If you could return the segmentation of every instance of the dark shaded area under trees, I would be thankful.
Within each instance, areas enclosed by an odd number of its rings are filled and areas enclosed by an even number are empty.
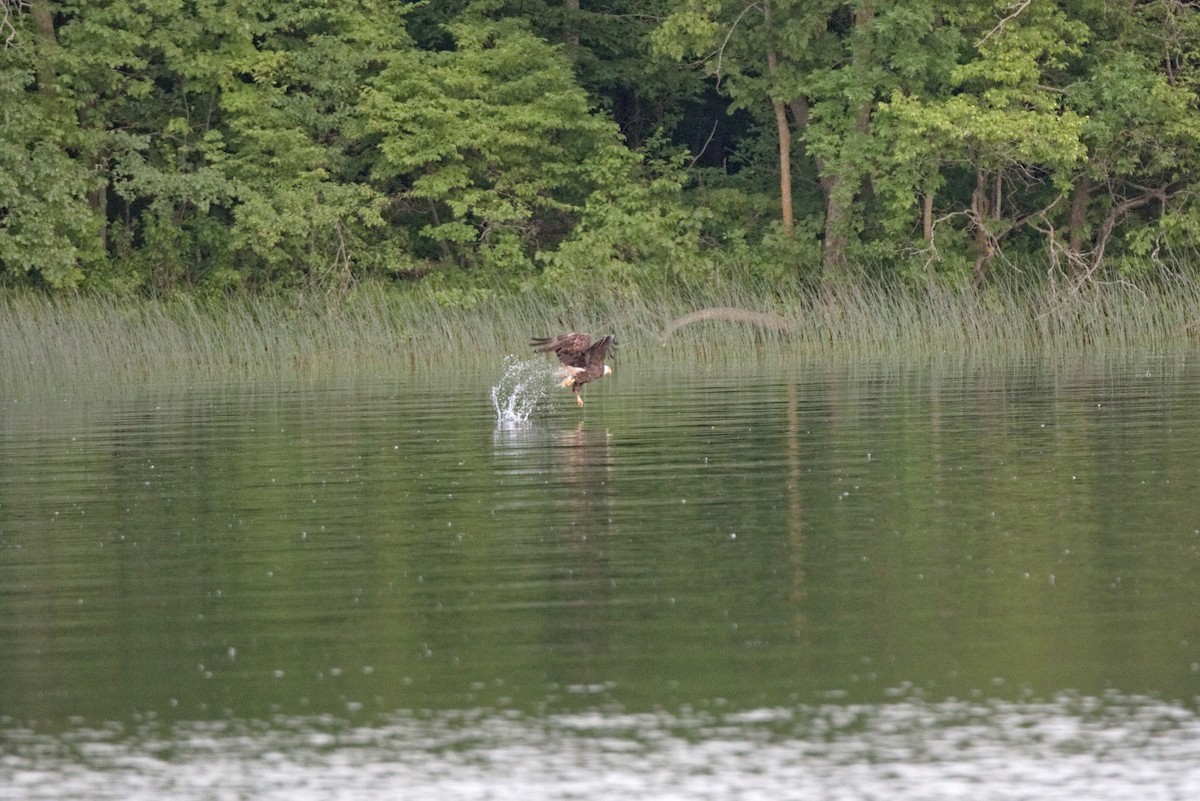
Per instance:
[[[983,283],[1030,271],[1081,281],[1197,272],[1200,231],[1200,7],[1182,0],[892,0],[450,0],[422,3],[369,0],[223,3],[0,0],[0,283],[105,292],[244,291],[287,286],[333,287],[366,278],[512,288],[589,279],[660,283],[723,272],[773,281],[835,283],[864,276]]]

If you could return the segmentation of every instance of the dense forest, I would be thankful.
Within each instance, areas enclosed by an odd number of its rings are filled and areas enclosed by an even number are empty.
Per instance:
[[[366,279],[491,289],[570,284],[587,279],[660,283],[734,273],[768,281],[829,283],[865,276],[981,284],[1030,273],[1086,282],[1200,271],[1200,6],[1184,0],[482,0],[228,0],[0,0],[0,284],[113,293],[234,292],[286,287],[336,287]]]

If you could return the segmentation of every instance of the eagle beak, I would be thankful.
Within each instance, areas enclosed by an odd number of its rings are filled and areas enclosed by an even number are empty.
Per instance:
[[[612,369],[607,363],[604,367],[604,375],[606,376],[611,374],[612,373]]]

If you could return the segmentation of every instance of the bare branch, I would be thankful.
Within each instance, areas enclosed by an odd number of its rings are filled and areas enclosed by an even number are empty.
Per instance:
[[[1122,200],[1109,209],[1097,233],[1092,265],[1081,278],[1087,279],[1100,270],[1103,263],[1107,244],[1117,224],[1134,211],[1155,202],[1165,207],[1171,194],[1170,188],[1147,188],[1144,194]]]
[[[1025,10],[1031,4],[1032,0],[1020,0],[1008,8],[1012,11],[1007,16],[1003,18],[986,34],[976,43],[976,48],[980,48],[994,35],[1001,31],[1007,24]]]
[[[1046,219],[1049,212],[1064,199],[1065,195],[1060,193],[1046,206],[1023,217],[1019,218],[1012,223],[1008,230],[1014,230],[1029,223],[1034,219],[1041,217]]]
[[[26,0],[0,0],[0,34],[5,36],[4,46],[8,47],[12,46],[17,36],[17,32],[12,19],[26,10],[29,4]]]
[[[688,165],[687,171],[690,171],[697,163],[703,155],[714,138],[719,122],[719,120],[714,120],[712,128],[704,144]]]
[[[718,85],[720,84],[723,55],[725,49],[742,19],[753,9],[758,9],[757,3],[748,3],[738,15],[731,25],[716,53],[717,63],[714,73],[716,77]]]

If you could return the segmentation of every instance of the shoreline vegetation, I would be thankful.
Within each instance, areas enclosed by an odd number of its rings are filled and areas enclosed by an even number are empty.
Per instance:
[[[524,355],[530,337],[571,329],[617,334],[622,362],[646,367],[681,361],[701,369],[758,360],[952,364],[968,360],[995,365],[1039,359],[1091,366],[1116,359],[1187,355],[1200,342],[1200,286],[1184,277],[1174,282],[1140,287],[1127,283],[976,289],[933,284],[923,288],[861,284],[807,291],[740,288],[613,291],[602,286],[483,295],[455,303],[426,290],[362,283],[339,293],[297,293],[202,300],[189,294],[156,299],[13,292],[0,295],[0,384],[6,397],[66,393],[88,386],[200,383],[274,379],[283,381],[357,374],[404,374],[443,369],[488,370],[511,354]]]
[[[1200,6],[1171,0],[1101,3],[896,0],[892,3],[694,0],[447,0],[200,4],[187,13],[165,0],[128,4],[0,0],[0,384],[0,398],[199,382],[385,375],[446,369],[490,371],[507,356],[527,354],[529,337],[575,329],[617,334],[620,365],[727,369],[769,359],[786,369],[818,360],[1004,369],[1015,360],[1059,359],[1065,368],[1192,353],[1200,324]]]
[[[116,297],[251,296],[287,291],[345,293],[360,285],[394,283],[402,298],[373,306],[376,314],[411,301],[422,315],[421,291],[472,297],[495,286],[537,293],[602,283],[654,289],[746,274],[754,285],[842,287],[875,280],[900,294],[891,302],[864,291],[862,343],[904,335],[870,312],[929,302],[934,318],[947,297],[974,321],[1009,285],[1047,274],[1048,299],[1032,299],[1033,322],[1011,321],[1041,336],[1071,298],[1066,286],[1200,280],[1200,5],[1173,0],[1103,3],[895,0],[891,3],[704,0],[443,0],[201,4],[185,13],[166,0],[127,4],[0,0],[0,288]],[[652,320],[630,303],[631,327],[659,328],[715,305],[785,318],[740,321],[767,340],[809,338],[806,309],[830,328],[840,312],[787,291],[784,298],[686,298]],[[248,300],[230,306],[223,325],[251,329],[237,315],[286,314],[287,302]],[[984,294],[977,302],[949,290],[921,297],[926,283],[973,287]],[[302,362],[325,352],[289,352],[268,341],[266,352]],[[537,301],[489,301],[501,317]],[[187,326],[188,312],[167,304],[162,319]],[[675,334],[710,328],[721,320],[710,315]]]

